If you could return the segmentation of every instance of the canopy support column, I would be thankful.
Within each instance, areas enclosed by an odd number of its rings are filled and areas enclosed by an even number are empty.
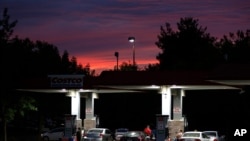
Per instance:
[[[89,130],[88,129],[96,127],[96,118],[94,114],[94,99],[99,97],[98,96],[96,93],[88,93],[86,97],[86,107],[85,112],[84,127],[85,130]]]

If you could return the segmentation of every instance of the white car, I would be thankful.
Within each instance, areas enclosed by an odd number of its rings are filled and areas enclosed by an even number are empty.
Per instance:
[[[210,137],[205,134],[205,133],[198,131],[190,131],[183,133],[182,138],[181,136],[180,141],[210,141]]]
[[[63,127],[57,127],[59,128],[55,128],[48,131],[42,134],[41,135],[43,141],[47,141],[56,140],[58,141],[60,138],[62,139],[64,135],[65,128]]]
[[[210,141],[219,141],[219,136],[217,131],[203,131],[203,133],[204,133],[208,136],[210,137]]]
[[[86,141],[105,141],[103,140],[108,141],[113,141],[113,138],[111,130],[106,128],[92,128],[88,130],[85,134],[83,140]]]
[[[129,131],[127,128],[119,128],[115,130],[115,140],[118,141],[119,141],[122,136]]]

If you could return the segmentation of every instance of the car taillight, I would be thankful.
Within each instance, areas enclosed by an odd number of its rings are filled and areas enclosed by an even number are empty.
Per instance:
[[[196,139],[193,141],[202,141],[200,139]]]
[[[103,137],[103,135],[104,134],[100,133],[100,137]]]
[[[212,140],[215,141],[219,141],[216,139]]]

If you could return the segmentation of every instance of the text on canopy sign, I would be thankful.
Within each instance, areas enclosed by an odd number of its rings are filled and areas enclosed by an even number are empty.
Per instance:
[[[70,87],[79,88],[77,87],[82,88],[83,86],[83,81],[84,75],[50,75],[47,77],[50,77],[50,81],[51,87],[57,87],[70,88]]]

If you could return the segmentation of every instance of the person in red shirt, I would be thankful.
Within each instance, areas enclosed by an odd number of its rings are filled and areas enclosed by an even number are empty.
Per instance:
[[[152,133],[152,130],[151,130],[149,125],[148,124],[144,130],[144,133],[148,136],[150,137]]]

